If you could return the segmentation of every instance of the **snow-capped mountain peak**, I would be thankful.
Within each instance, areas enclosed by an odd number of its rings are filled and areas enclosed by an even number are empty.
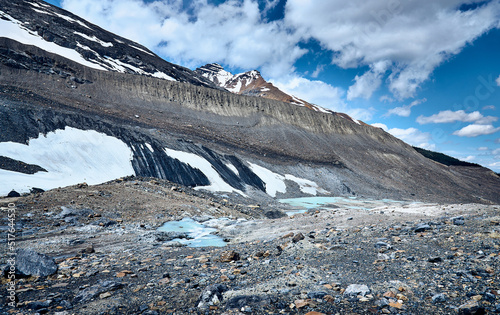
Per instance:
[[[196,69],[195,72],[210,80],[220,87],[224,88],[232,93],[244,95],[255,96],[272,99],[289,103],[295,105],[305,107],[318,112],[334,114],[360,125],[360,122],[343,113],[337,113],[323,107],[310,103],[295,96],[285,93],[271,83],[266,81],[257,70],[252,70],[234,75],[227,71],[220,65],[216,63],[211,63]]]

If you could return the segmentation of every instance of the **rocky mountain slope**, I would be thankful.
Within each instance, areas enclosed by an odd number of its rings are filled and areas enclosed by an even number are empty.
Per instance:
[[[211,63],[196,69],[195,72],[208,79],[220,87],[224,88],[229,91],[236,94],[243,95],[256,96],[280,101],[308,108],[320,112],[342,115],[345,118],[357,122],[347,115],[342,113],[336,113],[330,110],[313,104],[282,91],[271,83],[266,81],[261,75],[259,71],[255,70],[250,71],[234,75],[227,71],[220,65],[216,63]]]
[[[356,122],[346,116],[315,110],[274,99],[229,93],[201,75],[162,60],[141,46],[103,30],[67,12],[40,1],[1,0],[0,75],[0,112],[3,128],[0,137],[0,176],[6,179],[1,185],[0,193],[5,195],[12,189],[25,193],[34,187],[46,189],[84,182],[96,184],[118,177],[132,175],[162,178],[184,185],[221,193],[263,200],[288,196],[304,196],[322,194],[411,200],[496,203],[500,201],[500,178],[488,169],[477,167],[447,166],[425,158],[410,146],[379,129]],[[257,72],[237,77],[248,86],[259,81]]]

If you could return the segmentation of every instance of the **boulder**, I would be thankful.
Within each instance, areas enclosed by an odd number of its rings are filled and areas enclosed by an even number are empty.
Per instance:
[[[23,276],[38,276],[43,277],[51,275],[57,272],[58,268],[57,264],[54,261],[54,259],[44,254],[38,253],[31,249],[18,249],[16,252],[16,274]]]
[[[20,197],[21,195],[17,192],[14,190],[13,190],[9,192],[7,196],[8,197]]]

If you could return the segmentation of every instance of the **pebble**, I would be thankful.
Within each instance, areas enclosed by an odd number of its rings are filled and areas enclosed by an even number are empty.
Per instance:
[[[422,223],[423,224],[419,224],[414,228],[414,232],[418,233],[426,231],[430,229],[431,229],[430,225]]]
[[[432,296],[432,302],[435,303],[443,303],[447,301],[447,296],[445,294],[441,293],[439,294],[435,294],[437,295]]]
[[[345,290],[343,294],[346,296],[357,296],[359,295],[364,296],[369,293],[370,293],[370,290],[368,286],[366,285],[354,284],[350,284]]]
[[[292,242],[295,243],[296,243],[304,239],[305,238],[303,234],[302,233],[298,233],[294,235],[292,239]]]

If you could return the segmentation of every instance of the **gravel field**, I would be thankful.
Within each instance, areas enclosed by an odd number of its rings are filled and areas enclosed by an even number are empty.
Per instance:
[[[96,186],[78,185],[0,201],[4,207],[10,202],[16,204],[16,245],[17,250],[16,309],[9,307],[8,278],[2,279],[2,313],[13,314],[318,314],[479,314],[500,312],[500,206],[475,204],[444,205],[424,203],[380,206],[370,211],[344,208],[310,210],[290,217],[283,215],[291,207],[274,203],[258,205],[228,196],[218,196],[178,186],[168,182],[143,178],[126,178]],[[166,221],[192,218],[217,229],[217,234],[228,243],[223,247],[187,247],[177,240],[190,237],[184,233],[157,232],[157,228]],[[7,230],[2,229],[2,247],[7,248]],[[8,276],[7,256],[2,255],[1,263]],[[2,225],[8,227],[7,212],[3,210]]]

